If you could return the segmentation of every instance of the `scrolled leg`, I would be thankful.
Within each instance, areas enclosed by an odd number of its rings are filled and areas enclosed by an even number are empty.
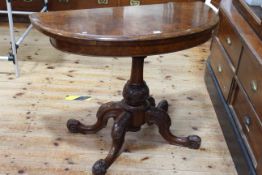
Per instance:
[[[104,175],[109,167],[114,162],[118,155],[124,142],[125,135],[127,131],[128,126],[131,118],[131,114],[127,112],[123,112],[117,119],[114,124],[112,130],[111,136],[113,141],[112,146],[106,158],[105,159],[101,159],[99,160],[94,164],[92,169],[93,175]]]
[[[155,100],[151,95],[147,100],[149,101],[150,105],[155,107],[156,105]]]
[[[165,111],[166,113],[168,110],[168,104],[167,100],[162,100],[158,103],[157,108],[160,109],[161,109]]]
[[[198,149],[199,148],[201,143],[201,139],[200,137],[195,135],[191,135],[187,137],[178,137],[173,135],[170,131],[171,121],[169,116],[165,111],[158,108],[153,107],[147,111],[146,114],[146,118],[147,122],[156,124],[158,126],[160,134],[161,134],[163,138],[169,142],[170,144],[175,145],[182,146],[194,149]]]
[[[67,125],[68,130],[72,133],[83,133],[81,134],[95,133],[105,127],[109,119],[110,118],[114,117],[115,118],[120,115],[123,111],[123,110],[121,107],[121,106],[120,102],[110,102],[102,105],[101,106],[97,112],[96,117],[97,115],[97,120],[95,124],[93,125],[85,125],[80,122],[80,121],[73,119],[68,120]]]

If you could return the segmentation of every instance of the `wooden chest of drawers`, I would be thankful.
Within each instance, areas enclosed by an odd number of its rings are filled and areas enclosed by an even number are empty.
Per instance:
[[[52,11],[63,10],[76,9],[95,8],[107,7],[118,6],[140,5],[163,3],[176,1],[198,1],[196,0],[49,0],[48,7],[49,10]],[[203,0],[198,0],[201,1],[205,1]]]
[[[12,2],[12,6],[13,10],[24,11],[37,11],[35,12],[39,11],[43,8],[44,4],[44,0],[13,0]],[[1,0],[0,3],[0,10],[6,10],[6,2],[5,0]]]
[[[257,33],[241,15],[234,6],[231,0],[222,0],[220,8],[220,23],[217,32],[213,38],[212,42],[210,58],[208,64],[209,64],[214,75],[214,78],[218,85],[217,89],[220,91],[223,96],[223,100],[228,111],[228,117],[235,131],[241,145],[241,149],[246,160],[249,168],[248,170],[244,172],[239,171],[239,174],[247,175],[252,174],[262,175],[262,41]],[[237,155],[235,160],[236,164],[240,164],[239,155]],[[212,95],[214,92],[210,92]]]
[[[160,3],[185,1],[205,1],[203,0],[48,0],[48,9],[49,11],[70,10],[78,9],[97,8],[107,7],[120,6],[138,5],[149,4],[153,4]],[[39,11],[43,8],[44,2],[44,0],[13,0],[12,5],[13,10],[26,11]],[[6,5],[5,0],[0,0],[0,10],[6,10]]]
[[[67,10],[74,9],[79,9],[92,8],[109,7],[118,6],[118,0],[50,0],[48,4],[48,9],[51,11]]]

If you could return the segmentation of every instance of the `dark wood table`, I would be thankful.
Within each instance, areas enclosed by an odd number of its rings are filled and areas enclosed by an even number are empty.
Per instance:
[[[112,147],[109,153],[105,159],[98,160],[93,167],[93,174],[97,175],[101,175],[105,174],[110,165],[114,162],[118,155],[123,144],[126,132],[129,131],[139,131],[142,125],[146,123],[150,125],[155,123],[159,128],[159,132],[170,144],[182,146],[195,149],[199,149],[201,141],[200,137],[193,135],[186,137],[178,137],[173,135],[170,131],[171,121],[168,112],[168,104],[166,100],[161,101],[157,106],[155,103],[155,99],[149,95],[149,89],[146,83],[143,79],[143,71],[144,59],[150,55],[160,54],[178,51],[196,46],[207,41],[211,37],[213,30],[218,22],[218,16],[207,6],[201,2],[181,2],[177,3],[170,3],[129,7],[120,7],[80,10],[58,12],[36,13],[31,15],[30,19],[35,28],[42,32],[50,37],[51,44],[56,48],[63,51],[82,55],[105,56],[115,56],[120,57],[127,56],[132,57],[132,67],[130,80],[125,85],[123,91],[123,100],[118,102],[110,102],[102,105],[98,110],[96,123],[90,126],[84,125],[79,121],[71,118],[66,125],[71,133],[83,133],[81,134],[95,133],[105,127],[109,118],[114,118],[115,121],[112,130]]]

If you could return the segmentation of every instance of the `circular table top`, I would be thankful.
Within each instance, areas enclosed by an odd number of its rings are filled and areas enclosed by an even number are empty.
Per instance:
[[[51,38],[51,42],[54,47],[63,51],[84,55],[105,56],[143,56],[159,54],[177,51],[196,46],[208,40],[211,36],[214,28],[218,22],[218,15],[210,8],[202,2],[176,2],[150,5],[117,7],[77,10],[64,11],[41,13],[35,13],[30,15],[30,19],[35,28],[42,32]]]

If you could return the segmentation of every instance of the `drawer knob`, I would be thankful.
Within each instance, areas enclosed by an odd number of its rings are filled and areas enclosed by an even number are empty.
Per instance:
[[[32,2],[34,0],[22,0],[25,2]]]
[[[217,68],[218,72],[221,73],[222,73],[223,70],[221,65],[218,65]]]
[[[231,46],[232,42],[229,36],[228,38],[227,36],[226,41],[229,46],[230,44]]]
[[[258,88],[257,83],[255,80],[252,80],[250,84],[251,86],[251,88],[253,92],[257,92]]]
[[[244,120],[243,118],[244,121],[243,121],[245,125],[245,127],[248,133],[250,131],[249,127],[251,124],[251,118],[248,116],[244,116]]]
[[[246,116],[245,115],[244,120],[245,125],[250,126],[251,124],[251,118],[248,116]]]

